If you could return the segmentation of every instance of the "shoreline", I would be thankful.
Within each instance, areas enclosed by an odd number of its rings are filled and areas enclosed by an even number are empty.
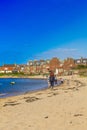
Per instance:
[[[26,91],[26,90],[24,92],[23,91],[22,92],[21,91],[16,93],[7,93],[5,92],[5,93],[0,93],[0,99],[3,99],[3,98],[14,97],[14,96],[22,95],[27,93],[33,93],[38,91],[45,90],[45,89],[48,89],[48,84],[44,85],[42,88],[39,88],[40,85],[38,84],[38,87],[36,89],[34,88]],[[38,78],[36,77],[36,78],[31,78],[31,79],[30,78],[23,78],[23,79],[28,79],[31,80],[33,82],[33,80],[42,80],[43,81],[43,80],[46,81],[46,79]],[[6,79],[9,79],[9,78],[6,78]],[[21,85],[19,84],[19,85]],[[4,79],[4,78],[3,79]],[[19,78],[18,78],[19,79]],[[21,78],[22,79],[22,78]],[[29,85],[28,86],[29,86]]]
[[[46,87],[41,89],[33,90],[23,93],[11,96],[0,98],[0,100],[5,100],[3,99],[9,100],[7,99],[17,98],[22,96],[31,94],[35,94],[39,92],[45,92],[47,89],[49,92],[50,89],[53,90],[56,88],[60,88],[60,87],[65,85],[65,83],[61,84],[57,86],[53,86],[55,87],[52,89],[50,87]],[[64,80],[71,80],[72,77],[71,76],[67,76],[67,78],[65,75]],[[31,78],[34,79],[40,79],[38,78]],[[60,78],[63,76],[59,77]],[[44,78],[44,80],[45,80],[45,79]]]
[[[37,93],[35,92],[44,91],[50,89],[48,86],[41,89],[33,90],[32,90],[22,93],[20,91],[20,93],[9,96],[4,97],[0,97],[0,99],[12,98],[13,97],[22,96],[26,94]],[[62,78],[64,78],[64,80],[67,80],[67,77],[70,81],[72,76],[60,76],[59,79]],[[29,79],[35,79],[40,80],[38,79],[44,80],[46,80],[46,77],[43,79],[42,78],[40,75],[37,79],[37,76],[34,77],[33,75],[32,78]],[[58,85],[56,86],[59,87],[65,83]],[[2,77],[4,78],[8,78],[8,79],[12,77]],[[26,77],[23,77],[23,79],[26,79]],[[17,78],[19,77],[14,77]],[[56,87],[55,85],[54,88]],[[14,78],[13,76],[12,78]],[[20,76],[19,78],[21,78]],[[29,78],[29,77],[28,76],[28,78]],[[2,93],[2,95],[3,95],[3,94]]]
[[[0,99],[0,124],[0,129],[5,130],[30,130],[55,130],[66,130],[64,129],[71,130],[75,130],[77,129],[82,130],[84,127],[84,130],[86,130],[87,128],[87,93],[87,79],[85,78],[77,77],[73,77],[73,78],[69,76],[70,77],[65,77],[65,83],[59,86],[54,87],[54,89],[50,89],[50,88],[43,90],[38,91],[36,92],[28,93],[21,95],[20,95],[13,97],[9,97],[5,99]],[[67,82],[69,79],[69,85],[68,82]]]
[[[27,79],[25,78],[34,79],[43,79],[41,80],[47,79],[45,75],[44,78],[41,74],[40,76],[19,76],[21,77],[15,76],[0,76],[0,78],[22,78]]]
[[[28,94],[36,93],[37,92],[44,91],[50,88],[46,87],[43,87],[45,88],[34,90],[28,91],[23,93],[19,93],[11,96],[1,97],[0,98],[1,99],[13,98],[18,96],[22,96]],[[2,93],[2,95],[3,95],[3,94]]]

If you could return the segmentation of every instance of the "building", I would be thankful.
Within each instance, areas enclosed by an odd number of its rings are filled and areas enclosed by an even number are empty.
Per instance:
[[[80,57],[82,58],[78,59],[75,59],[75,64],[78,65],[87,65],[87,58]]]
[[[75,60],[72,58],[68,58],[64,60],[63,66],[64,74],[72,74],[73,72],[73,68],[75,68],[76,64],[75,65]]]
[[[49,69],[54,71],[59,68],[61,63],[60,64],[60,60],[56,57],[55,57],[51,59],[49,65]]]
[[[19,70],[16,64],[4,64],[4,65],[0,67],[0,73],[10,73],[19,72]]]

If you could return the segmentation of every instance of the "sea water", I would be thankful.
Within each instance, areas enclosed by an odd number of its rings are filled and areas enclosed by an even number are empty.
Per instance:
[[[43,89],[48,87],[47,80],[41,79],[36,79],[22,78],[0,78],[0,98],[2,98],[16,95],[21,94],[32,91]],[[14,82],[14,84],[11,84],[11,82]]]

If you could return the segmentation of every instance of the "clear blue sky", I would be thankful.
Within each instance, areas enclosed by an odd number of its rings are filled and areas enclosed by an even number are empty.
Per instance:
[[[87,57],[87,8],[87,4],[86,0],[4,0],[0,1],[0,66],[4,63],[26,63],[28,60],[33,59],[40,59],[42,58],[47,59],[56,56],[62,59],[68,57],[72,57],[77,58],[82,56],[83,57]]]

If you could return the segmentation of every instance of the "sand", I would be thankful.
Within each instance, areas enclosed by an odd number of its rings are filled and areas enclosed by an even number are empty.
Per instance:
[[[82,78],[78,76],[74,76],[72,77],[68,76],[66,77],[62,77],[66,80],[65,81],[63,85],[54,87],[54,89],[49,88],[49,89],[44,90],[31,93],[27,93],[22,95],[11,97],[3,99],[0,99],[0,130],[87,130],[87,78]]]

